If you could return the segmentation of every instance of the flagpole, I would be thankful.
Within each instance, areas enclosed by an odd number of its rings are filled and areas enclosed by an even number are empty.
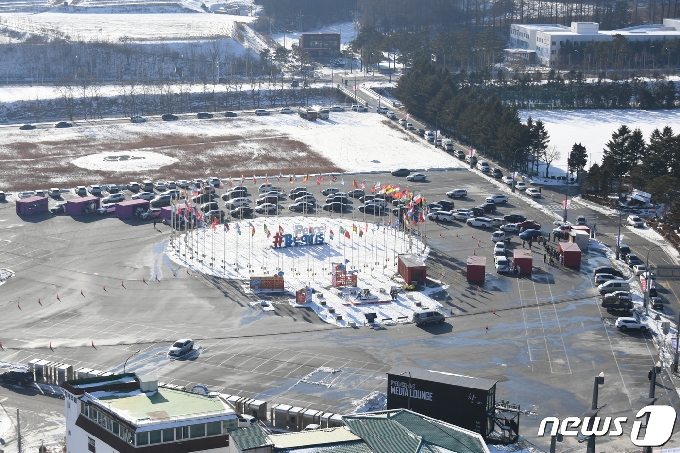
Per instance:
[[[223,276],[226,277],[226,228],[226,224],[223,224],[222,234],[223,236],[223,258],[222,262]]]

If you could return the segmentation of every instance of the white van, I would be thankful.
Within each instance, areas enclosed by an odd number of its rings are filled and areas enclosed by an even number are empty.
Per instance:
[[[445,321],[445,316],[441,313],[435,310],[429,310],[428,309],[415,311],[412,315],[412,322],[419,326],[426,324],[435,323],[441,323]]]
[[[510,271],[509,270],[509,262],[507,258],[505,257],[499,256],[495,256],[495,266],[497,273],[506,272]]]
[[[628,281],[616,280],[610,280],[598,286],[598,292],[602,295],[610,293],[617,291],[630,291],[630,287]]]
[[[273,187],[272,184],[267,183],[265,184],[261,184],[259,187],[259,193],[265,193],[271,191]]]
[[[508,242],[511,240],[511,236],[504,231],[500,230],[493,232],[491,239],[494,243],[498,242]]]
[[[443,143],[443,146],[446,151],[454,151],[453,143],[450,139],[446,139]]]

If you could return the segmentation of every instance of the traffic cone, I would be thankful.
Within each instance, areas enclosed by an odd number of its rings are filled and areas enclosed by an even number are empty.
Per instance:
[[[143,276],[143,283],[147,284],[146,283],[145,278]]]
[[[52,351],[53,349],[52,344],[50,341],[49,347]]]
[[[476,255],[476,250],[473,250],[473,255]]]
[[[57,299],[58,300],[60,301],[60,297],[58,293],[56,297]]]
[[[81,296],[85,297],[84,296],[84,294],[82,288],[80,292]]]
[[[493,309],[493,314],[496,315],[496,311],[497,310]]]
[[[188,274],[190,274],[189,270],[187,267],[186,272]]]
[[[17,306],[21,311],[20,303],[21,302],[17,302]]]
[[[121,286],[125,288],[124,281],[121,281]]]
[[[94,343],[93,339],[91,342],[91,346],[96,349]]]
[[[157,273],[155,277],[156,281],[160,281],[159,280]]]
[[[104,292],[105,291],[107,291],[106,288],[105,284],[103,287]]]
[[[471,239],[474,239],[474,235],[470,236],[473,238]]]
[[[489,327],[487,323],[486,328],[487,329],[485,329],[488,334]]]
[[[41,300],[39,297],[38,302],[41,306],[42,304],[41,305]]]

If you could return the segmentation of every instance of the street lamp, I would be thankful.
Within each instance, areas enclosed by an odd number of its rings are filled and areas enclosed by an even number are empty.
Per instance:
[[[140,352],[142,351],[140,350],[138,350],[135,352],[126,359],[124,363],[124,368],[123,373],[125,373],[127,361],[134,356]]]
[[[511,176],[511,189],[514,194],[516,190],[515,186],[516,182],[515,179],[516,159],[516,155],[519,150],[523,150],[524,148],[525,147],[520,147],[515,150],[513,156]]]
[[[649,286],[650,282],[650,274],[651,274],[649,266],[649,254],[653,249],[661,247],[660,245],[655,245],[648,249],[646,256],[646,263],[645,267],[646,273],[645,283],[646,281],[644,299],[645,307],[645,311],[646,315],[649,315],[648,308],[649,304],[650,292]]]
[[[594,423],[594,417],[598,410],[597,406],[598,402],[599,386],[604,384],[604,372],[602,372],[594,378],[594,383],[592,399],[590,414],[592,414],[590,421],[591,424]],[[596,436],[592,435],[588,438],[587,449],[587,453],[595,453],[595,444]],[[588,428],[593,429],[592,425]]]
[[[648,404],[653,405],[655,401],[655,394],[656,380],[657,374],[661,372],[661,363],[659,360],[650,371],[648,376],[650,381],[650,387],[648,397],[650,400]],[[648,427],[650,417],[650,413],[647,412],[645,425],[644,426],[646,430]],[[652,453],[652,446],[646,446],[643,450],[644,453]]]
[[[619,217],[618,234],[616,240],[616,260],[620,260],[620,254],[621,234],[621,227],[622,215],[622,211],[619,207]]]

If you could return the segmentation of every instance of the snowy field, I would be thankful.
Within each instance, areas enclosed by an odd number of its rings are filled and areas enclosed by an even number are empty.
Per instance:
[[[278,274],[284,277],[286,290],[292,294],[307,287],[315,291],[299,306],[294,297],[290,301],[291,305],[312,308],[324,322],[345,327],[351,322],[362,326],[366,320],[365,313],[376,313],[377,321],[391,324],[408,321],[415,310],[433,308],[446,312],[440,304],[427,296],[427,292],[400,293],[393,302],[389,294],[392,286],[402,287],[405,282],[397,273],[397,256],[406,253],[426,258],[429,250],[417,237],[391,227],[348,219],[338,219],[314,217],[304,218],[281,218],[273,217],[230,223],[229,230],[222,226],[194,230],[191,235],[184,234],[165,250],[175,263],[201,273],[229,279],[243,280],[245,292],[250,292],[248,283],[251,277],[273,276]],[[331,284],[331,273],[338,266],[344,266],[345,272],[357,275],[357,287],[333,288]],[[289,234],[299,246],[273,248],[280,234]],[[323,244],[303,245],[300,241],[303,235],[312,236],[316,242],[323,237]],[[373,297],[364,300],[360,299],[357,292],[369,289]],[[272,309],[265,303],[261,308],[267,311]],[[427,289],[438,291],[441,287]]]
[[[0,187],[4,190],[18,190],[32,183],[25,178],[30,174],[47,187],[74,183],[79,180],[92,184],[101,183],[100,179],[111,177],[122,180],[145,179],[188,179],[212,173],[221,178],[257,175],[300,174],[309,173],[386,171],[399,167],[426,169],[464,167],[464,163],[443,151],[435,149],[424,141],[382,116],[372,113],[332,112],[329,120],[311,122],[294,115],[247,116],[200,121],[195,119],[166,122],[107,124],[61,129],[37,129],[33,131],[21,131],[16,128],[0,128],[0,159],[4,160],[0,173]],[[129,159],[121,158],[121,153],[134,157],[144,157],[145,168],[129,168]],[[179,160],[179,165],[170,165],[160,157]],[[108,173],[95,173],[82,170],[76,163],[88,169]],[[159,162],[151,155],[143,153],[157,153]],[[118,159],[120,166],[110,165]]]
[[[0,15],[1,23],[16,30],[28,31],[42,35],[48,35],[57,31],[68,35],[73,39],[85,41],[101,41],[118,42],[122,37],[137,42],[162,41],[182,41],[230,37],[234,34],[235,22],[251,22],[255,17],[237,16],[222,14],[205,14],[189,13],[167,14],[74,14],[50,12],[36,14],[18,13]]]
[[[589,160],[586,169],[594,163],[601,163],[604,149],[611,136],[621,125],[625,124],[632,130],[639,128],[647,141],[651,133],[656,128],[661,129],[667,125],[674,129],[675,133],[680,133],[680,110],[664,110],[648,111],[632,110],[524,110],[519,112],[521,121],[525,122],[530,115],[534,121],[539,119],[544,122],[550,137],[550,146],[556,146],[560,153],[560,158],[551,165],[566,171],[568,156],[574,143],[580,143],[585,146],[589,156]]]

